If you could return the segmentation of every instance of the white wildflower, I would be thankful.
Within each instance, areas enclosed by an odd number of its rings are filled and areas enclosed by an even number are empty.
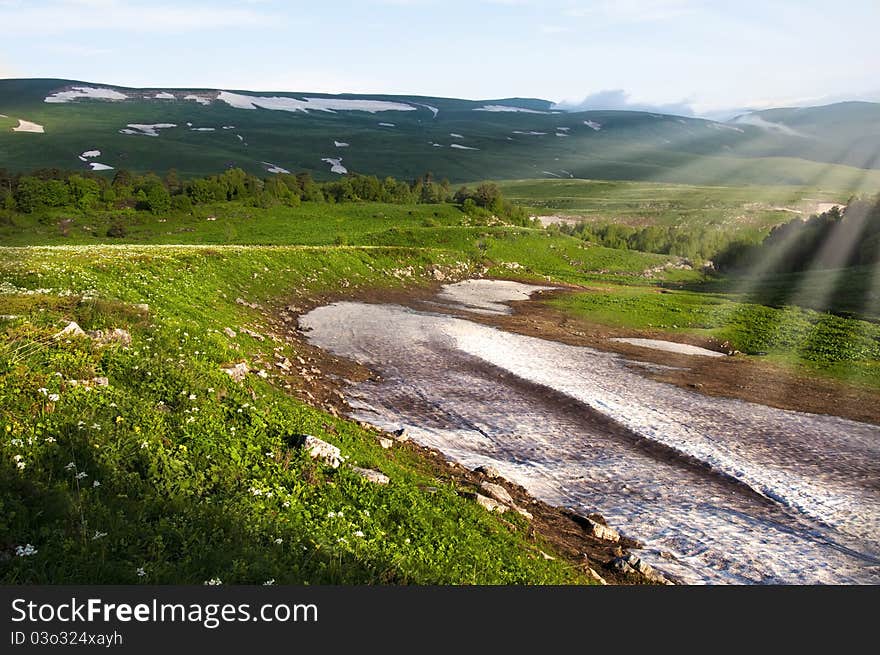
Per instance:
[[[209,586],[217,586],[222,585],[222,581],[218,578],[212,578],[203,582],[204,585]]]
[[[60,399],[60,395],[55,393],[53,393],[48,395],[48,400],[52,402],[56,402]]]
[[[365,536],[363,531],[359,530],[358,530],[353,533],[355,537],[361,537],[361,538]]]
[[[39,551],[31,544],[29,543],[24,546],[17,546],[15,551],[17,556],[22,557],[30,556],[34,555]]]
[[[107,533],[96,530],[93,536],[92,535],[92,540],[97,540],[107,536],[109,534]]]
[[[94,480],[92,486],[94,488],[101,486],[101,485],[100,481],[96,480]]]
[[[146,576],[146,573],[144,567],[139,567],[136,569],[136,573],[138,577],[142,577]]]
[[[266,580],[263,584],[263,586],[271,586],[275,584],[275,580],[273,577],[272,579]]]
[[[66,471],[67,470],[71,470],[76,468],[75,462],[71,461],[64,467]]]
[[[88,476],[88,475],[86,472],[82,471],[78,473],[76,473],[78,474],[74,477],[78,480],[82,479]]]
[[[283,543],[283,539],[281,538],[275,538],[273,542],[277,545],[279,545]]]
[[[48,389],[43,387],[42,387],[38,389],[38,392],[45,396],[46,395],[48,394]]]

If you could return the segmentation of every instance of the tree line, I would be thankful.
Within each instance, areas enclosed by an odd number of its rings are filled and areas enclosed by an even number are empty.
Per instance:
[[[716,267],[720,270],[743,270],[759,268],[764,271],[772,273],[800,272],[810,269],[825,269],[876,265],[880,264],[880,195],[868,198],[858,198],[851,200],[844,210],[836,207],[805,220],[797,219],[775,227],[760,244],[735,242],[718,254],[715,260]]]
[[[37,170],[27,174],[11,174],[0,168],[0,207],[6,210],[31,214],[54,208],[76,209],[82,211],[130,208],[155,214],[192,211],[194,206],[225,202],[236,202],[266,208],[279,205],[296,206],[303,202],[336,203],[359,202],[377,202],[398,204],[441,203],[457,203],[470,215],[497,216],[524,226],[530,219],[524,210],[506,201],[495,183],[482,183],[473,188],[463,186],[453,191],[448,180],[436,181],[429,172],[410,181],[350,173],[334,181],[318,182],[308,172],[276,174],[262,178],[238,168],[231,168],[219,174],[183,180],[173,168],[162,177],[154,173],[135,174],[121,168],[111,178],[86,172],[74,172],[51,168]]]

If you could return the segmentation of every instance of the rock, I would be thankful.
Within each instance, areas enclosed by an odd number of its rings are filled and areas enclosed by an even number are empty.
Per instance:
[[[54,335],[54,338],[71,337],[80,337],[87,336],[85,332],[80,327],[76,322],[72,321],[60,331]]]
[[[90,382],[95,386],[109,386],[109,381],[107,377],[93,377]]]
[[[607,581],[592,568],[588,567],[586,572],[589,578],[590,578],[596,582],[600,585],[608,585]]]
[[[481,465],[474,469],[474,472],[482,474],[490,478],[500,478],[501,476],[497,469],[492,466],[488,465]]]
[[[266,370],[262,369],[258,370],[256,374],[261,378],[264,379],[268,378],[268,374]]]
[[[244,361],[229,368],[222,368],[221,370],[229,375],[235,382],[241,382],[245,378],[249,371],[248,365]]]
[[[384,437],[380,437],[378,441],[380,445],[383,449],[387,449],[391,448],[393,444],[392,440]]]
[[[337,468],[343,461],[339,448],[320,439],[311,435],[295,435],[295,440],[299,445],[307,450],[312,459],[318,459],[333,468]]]
[[[405,427],[402,427],[396,430],[391,433],[394,439],[399,442],[405,442],[409,440],[409,435],[408,435]]]
[[[483,481],[480,486],[488,495],[497,500],[508,505],[514,505],[514,500],[503,486],[486,481]]]
[[[665,584],[669,585],[674,584],[648,564],[635,555],[631,553],[624,558],[618,558],[624,560],[632,569],[640,573],[650,582],[658,584]]]
[[[584,521],[590,530],[592,535],[597,538],[614,543],[618,542],[620,539],[620,535],[615,529],[600,523],[592,519],[584,517]]]
[[[505,513],[509,508],[508,506],[484,495],[477,493],[475,496],[476,502],[490,512]]]
[[[621,573],[628,574],[635,574],[636,572],[634,568],[623,558],[616,558],[612,563],[612,568],[617,571]]]
[[[150,308],[149,304],[145,303],[138,303],[134,305],[135,308],[142,312],[149,312],[149,308]]]
[[[353,471],[368,481],[377,484],[386,485],[390,482],[390,478],[381,472],[375,470],[358,467],[352,467]]]
[[[277,360],[275,366],[283,371],[287,372],[291,369],[292,365],[290,361],[285,357]]]
[[[543,559],[552,561],[557,559],[554,557],[549,555],[540,549],[539,552]]]
[[[443,271],[437,268],[434,268],[431,273],[434,280],[439,281],[443,281],[447,278]]]
[[[120,328],[115,328],[107,332],[101,330],[91,331],[85,333],[90,337],[96,340],[99,344],[106,345],[113,343],[118,343],[124,346],[131,345],[131,336],[129,332]]]
[[[224,326],[223,331],[229,338],[236,338],[237,334],[234,330],[229,327],[225,327]]]
[[[261,334],[247,328],[240,328],[239,331],[244,334],[253,338],[259,341],[265,341],[265,337]]]

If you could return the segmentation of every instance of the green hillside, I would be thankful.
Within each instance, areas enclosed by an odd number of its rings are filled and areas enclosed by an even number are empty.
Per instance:
[[[534,99],[468,100],[406,96],[337,95],[204,90],[129,89],[82,82],[42,80],[0,80],[0,147],[0,167],[19,172],[44,167],[88,170],[94,163],[137,171],[177,169],[182,176],[204,175],[230,166],[261,174],[271,170],[310,171],[318,178],[334,178],[332,158],[347,171],[410,179],[427,171],[456,183],[476,179],[557,178],[623,179],[696,184],[777,184],[816,185],[820,180],[837,189],[856,190],[876,184],[879,173],[850,166],[879,166],[853,154],[849,148],[829,147],[826,136],[794,137],[753,125],[734,125],[693,118],[627,111],[560,112],[547,101]],[[43,127],[44,133],[13,131],[20,119]],[[864,120],[873,120],[876,105],[869,105]],[[158,124],[174,125],[166,128],[132,128]],[[87,151],[100,151],[100,156],[80,157]],[[94,99],[98,93],[119,99]],[[854,129],[850,119],[845,130]]]

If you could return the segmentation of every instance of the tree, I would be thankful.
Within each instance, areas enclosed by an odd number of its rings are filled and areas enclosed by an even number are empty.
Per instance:
[[[154,214],[159,214],[168,212],[171,208],[171,197],[166,187],[162,184],[153,184],[146,192],[146,204],[148,209]]]

